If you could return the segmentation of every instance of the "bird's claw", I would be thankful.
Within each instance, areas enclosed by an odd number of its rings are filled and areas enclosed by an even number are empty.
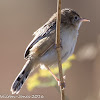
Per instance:
[[[58,80],[58,86],[62,86],[64,90],[66,86],[65,84],[65,81],[64,80],[63,82],[62,84],[60,80]],[[65,80],[66,76],[63,76],[63,79]]]
[[[66,84],[65,86],[65,80],[62,84],[61,81],[58,81],[58,86],[64,87],[61,89],[65,89]]]

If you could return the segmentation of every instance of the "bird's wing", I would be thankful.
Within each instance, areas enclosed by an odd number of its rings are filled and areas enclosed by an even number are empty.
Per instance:
[[[24,57],[27,58],[29,58],[33,56],[34,57],[35,56],[39,56],[43,54],[53,45],[54,45],[55,41],[56,29],[56,21],[52,21],[52,22],[47,23],[40,28],[33,34],[34,38],[33,39],[30,43],[26,49]]]

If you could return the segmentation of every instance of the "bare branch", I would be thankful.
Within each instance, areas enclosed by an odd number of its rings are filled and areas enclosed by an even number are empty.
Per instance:
[[[61,84],[60,88],[61,94],[61,100],[65,100],[64,87],[63,83],[64,85],[64,83],[62,69],[61,58],[61,54],[60,45],[61,47],[60,42],[60,29],[61,15],[61,0],[57,0],[57,19],[56,24],[57,22],[56,27],[56,42],[57,50],[58,60],[59,74]]]

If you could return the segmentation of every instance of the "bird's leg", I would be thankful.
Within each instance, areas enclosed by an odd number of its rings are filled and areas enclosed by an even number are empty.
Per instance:
[[[62,39],[60,39],[60,45],[61,49],[63,49],[62,44]],[[56,44],[55,43],[55,48],[58,48]]]
[[[63,86],[63,90],[65,87],[65,82],[61,83],[61,82],[52,72],[49,67],[46,66],[46,67],[55,79],[58,83],[58,86]],[[64,78],[64,77],[63,76],[63,78]]]
[[[60,37],[60,45],[61,49],[63,49],[62,44],[62,39]]]
[[[46,66],[46,67],[48,70],[50,72],[57,82],[61,81],[52,73],[52,72],[49,67]]]

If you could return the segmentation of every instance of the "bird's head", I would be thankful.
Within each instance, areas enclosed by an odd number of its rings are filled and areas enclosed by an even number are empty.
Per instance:
[[[61,12],[61,23],[70,27],[70,26],[75,27],[78,31],[80,27],[82,23],[83,22],[89,22],[91,21],[84,18],[80,17],[80,15],[74,11],[75,10],[64,8],[66,9],[62,9]]]

